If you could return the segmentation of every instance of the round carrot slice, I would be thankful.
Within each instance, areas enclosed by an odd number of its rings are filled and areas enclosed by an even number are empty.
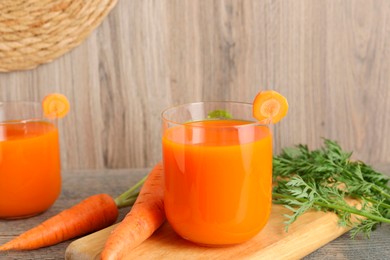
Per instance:
[[[43,99],[42,104],[43,112],[46,117],[51,118],[61,118],[65,116],[66,116],[70,109],[70,104],[66,96],[62,94],[57,93],[53,93],[48,95]]]
[[[265,90],[267,91],[262,91],[257,94],[253,102],[253,117],[260,121],[267,120],[271,120],[272,123],[276,123],[280,121],[287,113],[288,109],[288,103],[286,98],[279,93],[273,90]]]

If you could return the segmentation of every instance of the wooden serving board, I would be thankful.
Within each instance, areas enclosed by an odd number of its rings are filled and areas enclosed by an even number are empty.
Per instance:
[[[233,246],[212,248],[208,247],[202,247],[189,242],[179,237],[172,229],[167,222],[147,240],[142,244],[133,250],[132,254],[128,256],[128,259],[227,259],[240,257],[240,259],[299,259],[309,254],[329,242],[348,231],[348,228],[337,226],[338,217],[334,214],[329,212],[328,213],[312,211],[304,214],[290,227],[288,232],[285,232],[285,227],[283,214],[290,214],[290,212],[281,205],[274,205],[272,211],[269,222],[266,226],[256,237],[245,243]],[[100,254],[107,238],[115,225],[81,238],[72,242],[65,251],[65,259],[74,259],[81,260],[100,259]]]

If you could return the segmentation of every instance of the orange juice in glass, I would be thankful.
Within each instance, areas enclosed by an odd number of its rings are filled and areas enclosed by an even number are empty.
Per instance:
[[[272,193],[272,137],[269,125],[257,122],[252,116],[252,104],[236,102],[200,102],[181,105],[166,110],[162,112],[163,130],[162,144],[165,175],[165,196],[164,200],[167,219],[174,230],[182,237],[188,240],[202,245],[215,246],[221,246],[241,243],[250,239],[260,232],[267,222],[271,211]],[[224,111],[221,118],[209,117],[211,111]]]
[[[61,186],[59,142],[57,125],[55,120],[49,120],[43,117],[41,104],[36,102],[0,102],[0,218],[6,219],[23,218],[38,214],[48,209],[56,200],[60,194]]]

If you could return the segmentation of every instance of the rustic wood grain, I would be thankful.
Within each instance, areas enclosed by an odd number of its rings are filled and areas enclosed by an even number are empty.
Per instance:
[[[262,231],[252,239],[244,243],[238,245],[225,247],[204,247],[196,245],[178,236],[166,221],[151,237],[135,248],[124,259],[186,259],[190,260],[205,259],[283,259],[297,260],[301,259],[348,231],[349,229],[344,227],[340,227],[337,223],[338,219],[336,215],[332,213],[316,212],[308,212],[303,215],[290,227],[288,232],[285,232],[283,221],[285,221],[284,214],[290,214],[290,211],[281,205],[273,205],[269,221]],[[108,238],[111,233],[118,225],[113,225],[72,242],[67,248],[65,252],[65,260],[96,260],[101,259],[101,253]]]
[[[71,114],[60,122],[63,169],[89,169],[150,167],[161,158],[160,131],[160,112],[167,106],[187,102],[203,100],[235,100],[251,102],[255,94],[261,89],[273,88],[283,93],[289,99],[290,109],[288,116],[274,128],[276,154],[284,147],[299,143],[306,143],[313,147],[320,146],[322,137],[336,139],[346,149],[354,151],[355,157],[368,162],[390,162],[390,138],[386,137],[390,129],[390,1],[383,0],[287,1],[246,1],[242,0],[208,1],[175,0],[157,1],[120,1],[101,25],[79,47],[50,63],[33,70],[0,74],[0,100],[26,99],[40,101],[47,93],[58,91],[67,95],[72,105]]]
[[[90,195],[103,192],[115,197],[140,180],[148,171],[148,169],[131,169],[129,170],[89,170],[65,171],[63,175],[63,188],[61,196],[53,206],[47,211],[40,215],[28,219],[7,221],[5,220],[0,220],[0,245],[19,234],[43,221],[44,220],[73,205]],[[350,240],[348,233],[327,244],[304,258],[304,260],[321,259],[354,259],[358,260],[362,259],[390,259],[389,240],[390,225],[382,225],[372,233],[371,239],[366,239],[359,237],[355,240]],[[73,239],[50,247],[32,251],[10,252],[0,252],[0,259],[65,259],[65,251],[71,242],[77,239]],[[377,169],[390,176],[390,164],[382,164],[375,167]],[[127,212],[126,208],[120,210],[120,215],[118,221],[122,220]]]

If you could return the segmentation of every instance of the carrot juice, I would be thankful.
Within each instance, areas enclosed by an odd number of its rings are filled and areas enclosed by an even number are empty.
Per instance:
[[[59,195],[61,187],[60,166],[60,160],[58,136],[58,130],[56,125],[52,123],[44,121],[12,121],[0,122],[0,218],[22,218],[38,214],[49,208],[55,201]]]
[[[173,229],[182,237],[198,244],[213,246],[227,245],[241,243],[248,240],[257,234],[266,224],[270,215],[272,196],[272,139],[271,132],[268,126],[249,122],[245,120],[220,119],[218,120],[202,120],[173,125],[164,130],[162,141],[165,178],[165,196],[164,201],[167,218]]]

